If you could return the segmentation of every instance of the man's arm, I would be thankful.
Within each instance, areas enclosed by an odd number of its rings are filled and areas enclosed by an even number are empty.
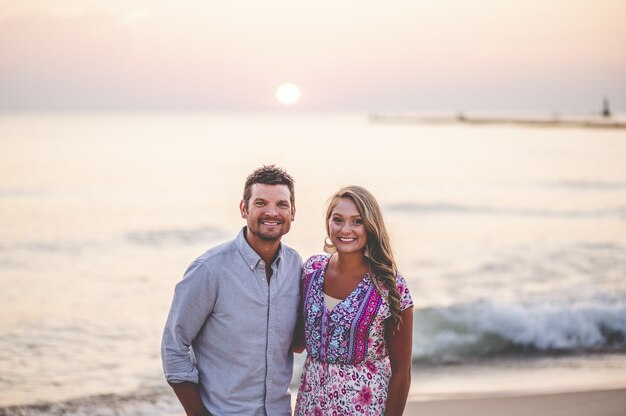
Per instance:
[[[299,301],[297,311],[297,318],[291,345],[292,351],[296,353],[302,353],[305,349],[306,345],[305,344],[304,334],[305,328],[303,311],[304,299],[304,282],[306,275],[306,270],[302,262],[302,260],[298,255],[299,261],[299,268],[301,275],[299,285]]]
[[[209,412],[206,409],[203,404],[198,391],[198,385],[191,382],[182,382],[180,383],[170,383],[170,384],[188,416],[210,416]]]
[[[215,295],[216,291],[207,269],[202,263],[194,262],[188,269],[182,281],[177,284],[169,315],[164,329],[161,352],[164,372],[166,379],[173,389],[188,415],[209,415],[203,405],[200,395],[200,391],[198,370],[192,361],[190,351],[191,345],[211,313],[215,302]]]
[[[295,328],[291,346],[293,352],[297,353],[301,353],[305,350],[304,329],[304,319],[302,315],[302,309],[300,306],[298,309],[298,315]]]

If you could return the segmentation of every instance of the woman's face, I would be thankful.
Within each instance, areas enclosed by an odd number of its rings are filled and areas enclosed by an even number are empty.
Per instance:
[[[331,242],[336,248],[339,253],[364,252],[367,240],[367,231],[363,220],[354,202],[349,198],[340,198],[337,202],[331,213],[329,220],[329,235]]]

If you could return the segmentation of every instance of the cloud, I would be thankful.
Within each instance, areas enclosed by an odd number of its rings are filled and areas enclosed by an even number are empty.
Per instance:
[[[111,90],[123,84],[129,72],[131,61],[132,35],[128,28],[117,23],[113,17],[100,15],[88,15],[65,17],[33,15],[0,20],[0,85],[3,92],[0,102],[0,109],[21,108],[71,107],[92,99],[110,99]]]
[[[143,110],[217,108],[235,107],[239,104],[235,96],[245,97],[247,91],[262,94],[252,83],[255,78],[250,76],[250,67],[242,55],[232,55],[228,43],[217,44],[216,38],[179,34],[172,26],[169,33],[148,28],[148,32],[138,30],[138,25],[148,18],[146,12],[128,12],[123,14],[92,14],[76,13],[61,16],[48,14],[26,15],[0,20],[0,111],[61,110]]]
[[[286,80],[300,85],[304,93],[298,109],[335,110],[520,110],[564,111],[597,109],[604,95],[609,96],[613,109],[626,108],[626,86],[622,75],[626,69],[626,55],[621,51],[626,32],[618,17],[626,8],[608,0],[574,0],[567,2],[530,0],[503,4],[482,0],[470,3],[458,0],[424,3],[405,1],[392,6],[380,4],[366,6],[350,1],[340,4],[325,2],[304,5],[283,1],[250,4],[244,8],[227,2],[184,2],[148,1],[104,3],[86,0],[67,13],[68,2],[62,1],[0,20],[0,110],[201,110],[272,109],[274,89]]]

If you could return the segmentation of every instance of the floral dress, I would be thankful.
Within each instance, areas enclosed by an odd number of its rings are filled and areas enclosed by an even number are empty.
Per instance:
[[[380,415],[384,413],[391,370],[388,351],[385,340],[385,321],[390,315],[388,301],[376,289],[368,273],[349,296],[330,311],[326,308],[323,293],[324,274],[329,261],[330,255],[316,255],[308,259],[304,266],[302,276],[302,291],[305,339],[307,354],[296,403],[295,416],[310,415],[318,416],[335,415]],[[400,297],[401,311],[411,306],[413,302],[404,278],[397,274],[396,281]]]

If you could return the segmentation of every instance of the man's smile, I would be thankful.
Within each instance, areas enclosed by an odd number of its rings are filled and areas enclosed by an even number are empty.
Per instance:
[[[275,226],[281,224],[281,222],[280,221],[272,220],[261,220],[261,224],[263,225],[270,226]]]

